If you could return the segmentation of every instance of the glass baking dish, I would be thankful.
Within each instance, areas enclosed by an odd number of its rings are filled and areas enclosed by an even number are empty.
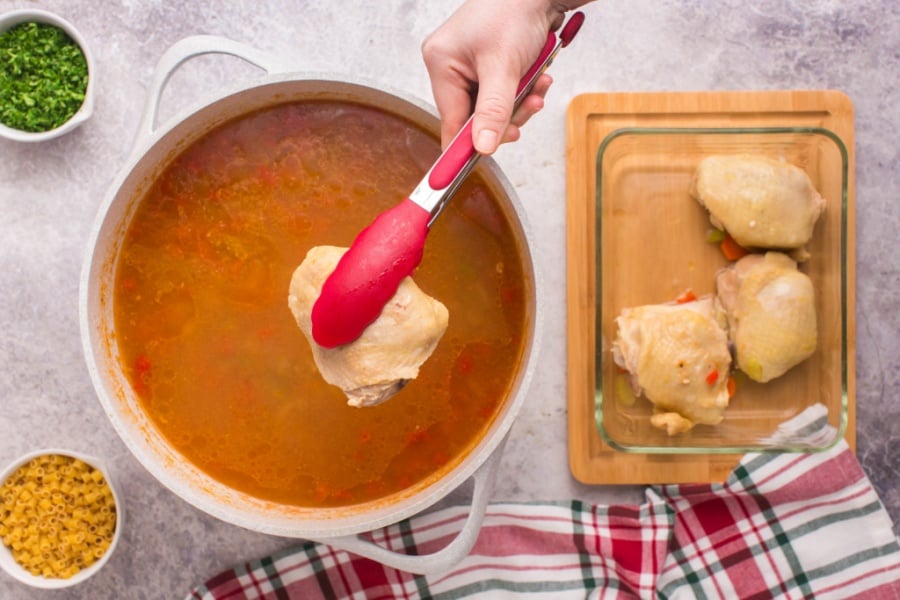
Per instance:
[[[596,321],[595,392],[597,428],[603,440],[617,450],[639,453],[741,453],[753,451],[817,451],[827,449],[843,437],[848,422],[847,365],[848,340],[847,279],[848,152],[838,135],[823,128],[798,128],[624,128],[610,133],[599,146],[597,157],[596,234]],[[690,180],[700,160],[710,154],[756,153],[783,159],[804,169],[828,203],[808,246],[810,258],[799,267],[810,276],[815,289],[819,342],[814,355],[779,378],[761,385],[737,372],[736,391],[720,425],[700,425],[673,437],[649,424],[653,405],[644,397],[635,398],[630,392],[626,375],[612,361],[611,345],[616,335],[615,319],[624,308],[672,301],[688,287],[699,296],[715,293],[715,273],[728,264],[717,244],[706,241],[711,228],[707,211],[688,195]],[[812,406],[829,425],[818,437],[784,431],[783,424]]]

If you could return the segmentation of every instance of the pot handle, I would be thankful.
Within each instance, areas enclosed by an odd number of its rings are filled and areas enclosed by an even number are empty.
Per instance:
[[[269,74],[289,72],[297,69],[288,62],[276,56],[235,41],[222,37],[210,35],[198,35],[185,38],[177,42],[167,49],[156,65],[150,86],[148,98],[139,127],[136,142],[150,136],[155,129],[160,98],[167,82],[179,66],[191,58],[205,54],[226,54],[238,57],[264,70]]]
[[[420,555],[409,555],[387,549],[359,536],[347,536],[317,540],[318,542],[374,560],[389,567],[415,574],[424,575],[443,573],[459,563],[469,554],[479,535],[508,434],[472,476],[474,486],[469,514],[462,528],[455,538],[442,549],[430,554]]]

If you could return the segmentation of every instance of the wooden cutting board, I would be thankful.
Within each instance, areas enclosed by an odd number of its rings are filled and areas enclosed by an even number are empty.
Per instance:
[[[598,150],[608,134],[627,127],[729,128],[742,127],[823,127],[840,136],[848,150],[847,233],[847,364],[846,387],[848,414],[845,440],[855,449],[855,333],[853,292],[855,288],[854,163],[853,105],[843,93],[835,91],[747,91],[743,92],[651,93],[603,93],[578,95],[571,103],[567,113],[567,317],[569,462],[572,473],[579,481],[591,484],[635,484],[720,482],[725,480],[742,455],[736,454],[643,454],[618,451],[605,444],[598,431],[595,418],[596,278],[596,179]]]

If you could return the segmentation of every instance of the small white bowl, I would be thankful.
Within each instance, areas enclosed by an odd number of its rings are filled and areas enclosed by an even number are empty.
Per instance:
[[[93,112],[93,102],[95,82],[95,67],[93,57],[83,37],[68,21],[50,12],[36,9],[22,9],[0,14],[0,35],[20,23],[34,22],[52,25],[62,29],[80,48],[86,60],[88,71],[88,81],[84,100],[79,110],[61,125],[51,130],[39,132],[28,132],[12,128],[0,123],[0,136],[16,141],[27,142],[38,142],[55,138],[71,131],[87,120]]]
[[[8,548],[0,541],[0,567],[11,576],[21,582],[36,588],[47,589],[59,589],[74,586],[86,580],[98,572],[106,563],[114,551],[122,532],[124,512],[121,494],[102,461],[94,457],[68,450],[49,448],[31,452],[15,460],[0,472],[0,484],[5,481],[20,467],[36,457],[47,455],[61,455],[78,459],[100,471],[111,490],[116,508],[116,527],[110,544],[103,556],[86,568],[69,578],[50,578],[33,575],[17,562]]]

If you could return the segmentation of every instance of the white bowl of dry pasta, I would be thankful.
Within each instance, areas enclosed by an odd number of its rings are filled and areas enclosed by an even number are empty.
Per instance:
[[[68,587],[83,582],[101,569],[113,552],[122,531],[122,505],[119,494],[106,469],[98,459],[68,450],[42,449],[25,455],[14,461],[0,473],[0,567],[17,580],[37,588],[52,589]]]

